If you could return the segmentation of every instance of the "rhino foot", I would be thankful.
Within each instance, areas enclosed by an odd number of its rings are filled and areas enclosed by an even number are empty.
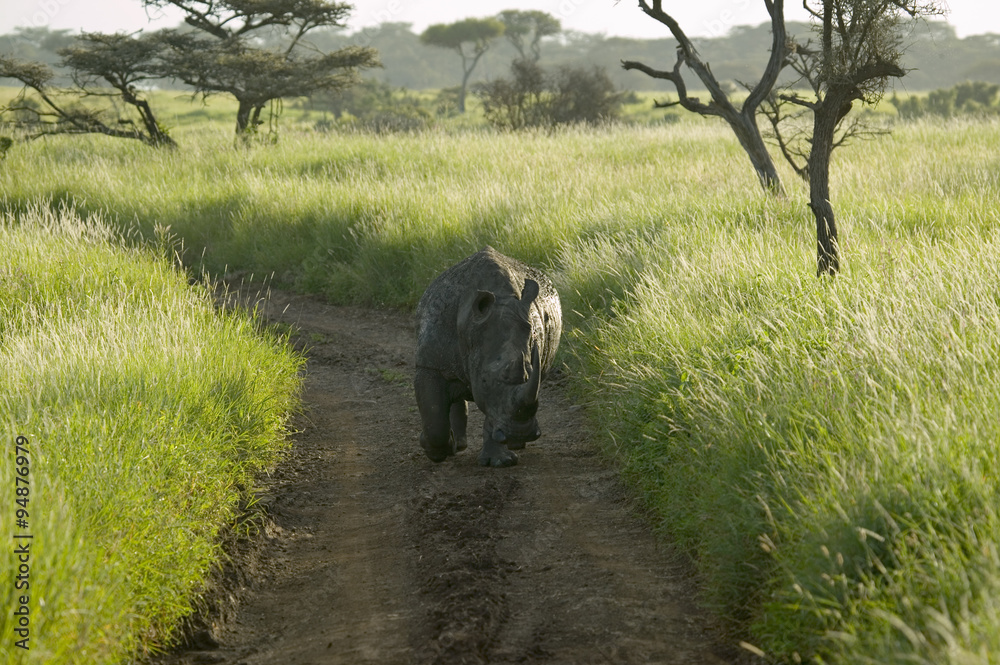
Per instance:
[[[443,445],[439,442],[430,441],[423,432],[420,437],[420,443],[425,452],[426,456],[433,462],[439,463],[456,453],[456,444],[453,436],[449,436]]]
[[[509,450],[504,446],[497,446],[489,448],[484,447],[477,460],[481,466],[485,466],[497,468],[508,467],[516,465],[519,459],[517,454]]]

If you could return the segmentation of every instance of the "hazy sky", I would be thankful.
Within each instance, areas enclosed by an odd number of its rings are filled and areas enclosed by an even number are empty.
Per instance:
[[[641,13],[635,0],[483,0],[476,2],[457,0],[416,1],[412,0],[356,0],[348,28],[352,30],[388,21],[412,23],[417,32],[432,23],[451,22],[465,17],[493,15],[504,9],[539,9],[559,18],[564,28],[613,36],[654,37],[668,36],[667,29]],[[9,32],[16,26],[47,26],[53,29],[81,29],[106,32],[125,31],[173,26],[180,21],[180,13],[143,10],[141,0],[0,0],[0,34]],[[760,0],[668,0],[665,4],[672,10],[684,29],[693,36],[719,36],[735,25],[763,23],[768,18]],[[948,0],[949,20],[961,36],[986,32],[1000,33],[1000,2],[996,0]],[[799,0],[786,1],[786,17],[790,20],[806,20]]]

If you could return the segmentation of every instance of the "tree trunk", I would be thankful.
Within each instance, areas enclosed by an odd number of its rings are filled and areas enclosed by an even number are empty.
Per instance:
[[[463,67],[463,77],[459,93],[458,106],[459,113],[464,113],[466,109],[465,102],[467,94],[467,85],[472,73],[480,59],[487,49],[483,47],[481,50],[477,50],[471,58],[471,65],[470,62],[470,56],[468,56],[459,48],[459,52],[462,57]]]
[[[149,141],[152,145],[157,146],[177,147],[176,142],[170,137],[162,131],[154,116],[150,106],[145,100],[137,99],[135,105],[139,111],[149,136]]]
[[[748,156],[762,186],[767,193],[780,197],[784,197],[785,193],[775,166],[756,124],[755,111],[748,114],[744,112],[739,114],[734,118],[726,118]]]
[[[831,92],[814,110],[814,125],[812,143],[808,163],[808,171],[810,187],[810,201],[809,206],[815,216],[817,233],[817,276],[836,275],[839,270],[838,233],[833,209],[830,200],[829,177],[829,167],[836,127],[843,115],[844,100],[842,95]]]
[[[148,135],[139,137],[147,144],[156,147],[177,147],[176,142],[162,131],[148,102],[136,96],[130,88],[125,85],[118,89],[121,93],[123,101],[135,107],[141,118]]]
[[[466,110],[465,103],[467,92],[467,83],[471,75],[472,70],[471,68],[464,71],[463,77],[459,92],[458,101],[458,109],[459,113],[465,113]]]
[[[252,103],[240,99],[237,113],[236,134],[238,137],[245,138],[251,121],[251,113],[254,107]]]

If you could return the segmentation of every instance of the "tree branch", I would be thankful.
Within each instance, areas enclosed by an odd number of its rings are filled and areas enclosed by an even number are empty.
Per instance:
[[[743,105],[743,112],[753,114],[773,88],[779,76],[787,61],[788,50],[785,21],[783,11],[784,0],[765,0],[765,5],[771,18],[772,42],[771,54],[761,79],[751,91]]]
[[[800,140],[804,133],[800,130],[787,139],[781,129],[781,124],[787,118],[782,114],[781,101],[777,96],[772,95],[762,104],[762,113],[769,122],[772,128],[772,135],[786,161],[797,175],[804,180],[808,179],[807,165],[808,167],[807,156],[800,151],[792,149],[792,145]],[[795,159],[800,157],[801,163]]]
[[[639,0],[639,6],[642,11],[649,16],[667,27],[687,57],[694,56],[697,52],[690,40],[673,17],[662,10],[662,0],[654,0],[651,7],[646,0]]]
[[[651,77],[670,81],[675,86],[679,99],[677,103],[687,110],[704,115],[710,115],[721,116],[721,112],[714,105],[702,103],[699,98],[688,96],[686,85],[680,71],[681,66],[685,63],[685,55],[683,49],[677,48],[677,60],[672,71],[657,70],[635,61],[622,61],[623,69],[640,71]]]
[[[778,99],[802,106],[814,111],[819,107],[819,103],[803,99],[796,94],[778,94]]]

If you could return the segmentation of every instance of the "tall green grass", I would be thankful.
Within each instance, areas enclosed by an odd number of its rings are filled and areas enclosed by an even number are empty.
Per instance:
[[[259,472],[273,463],[283,446],[287,414],[295,406],[301,362],[279,338],[260,335],[246,317],[217,313],[205,288],[192,285],[165,260],[149,251],[134,249],[96,220],[82,221],[73,214],[36,211],[0,220],[0,419],[5,447],[0,464],[5,493],[0,535],[7,551],[0,559],[0,580],[7,595],[0,621],[0,661],[24,663],[113,663],[165,643],[191,605],[219,554],[218,532],[233,520],[239,499]],[[29,439],[30,480],[29,529],[18,529],[13,521],[15,460],[14,440],[19,434]],[[9,548],[15,533],[31,533],[30,589],[14,592],[17,563]],[[15,598],[30,595],[30,650],[15,648]]]
[[[192,128],[187,149],[168,153],[92,140],[51,142],[11,153],[0,176],[4,208],[17,212],[38,204],[104,217],[149,236],[157,223],[186,239],[188,263],[213,271],[252,270],[337,301],[412,306],[435,273],[485,244],[547,269],[559,287],[568,322],[563,353],[603,440],[655,513],[659,527],[696,556],[707,600],[733,634],[782,662],[996,662],[1000,657],[996,641],[997,519],[996,494],[998,277],[995,262],[1000,205],[1000,123],[959,121],[898,125],[891,136],[840,150],[834,158],[833,192],[842,232],[844,273],[835,280],[815,280],[815,240],[804,187],[785,169],[787,200],[764,197],[736,141],[719,125],[693,120],[662,126],[512,135],[483,132],[434,132],[417,135],[289,135],[271,149],[232,150],[230,137]]]
[[[998,637],[1000,513],[998,509],[1000,401],[1000,275],[995,260],[1000,234],[982,236],[964,231],[946,242],[910,237],[889,260],[878,246],[856,247],[852,271],[831,283],[818,282],[801,263],[770,253],[753,237],[716,238],[715,250],[659,267],[645,276],[618,317],[584,339],[588,390],[632,480],[647,494],[670,533],[699,558],[711,602],[752,631],[759,647],[787,662],[818,657],[836,662],[993,662],[1000,654]],[[734,260],[747,247],[760,259]]]

